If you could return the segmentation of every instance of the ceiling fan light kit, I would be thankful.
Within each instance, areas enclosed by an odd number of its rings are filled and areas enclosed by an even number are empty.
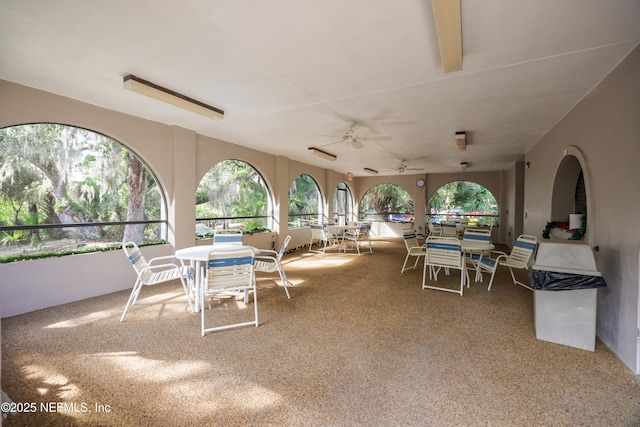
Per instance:
[[[461,162],[460,165],[461,165],[461,169],[463,172],[467,170],[468,164],[467,162]]]
[[[374,175],[378,175],[378,171],[370,168],[364,168],[364,171],[370,174]]]
[[[455,132],[455,139],[458,151],[466,151],[466,133],[465,131]]]
[[[215,107],[206,104],[181,94],[130,74],[124,77],[123,82],[124,88],[160,101],[179,108],[216,120],[220,120],[224,118],[224,111]]]
[[[337,156],[335,155],[315,147],[309,147],[308,150],[313,154],[319,157],[323,158],[327,160],[334,161],[337,159]]]

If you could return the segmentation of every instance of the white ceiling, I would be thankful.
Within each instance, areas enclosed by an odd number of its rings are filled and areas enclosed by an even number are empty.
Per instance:
[[[364,166],[392,175],[402,159],[428,173],[460,171],[460,162],[469,162],[468,171],[505,170],[517,161],[640,42],[640,0],[462,0],[463,70],[443,74],[429,0],[111,0],[107,1],[65,0],[0,0],[0,78],[159,122],[178,125],[206,135],[341,172],[364,176]],[[224,110],[225,120],[214,121],[123,89],[123,77],[130,73]],[[360,150],[340,142],[323,148],[339,156],[335,163],[312,155],[307,149],[337,142],[351,120],[359,123],[359,134],[369,136]],[[458,153],[454,140],[455,131],[467,131],[468,151]],[[375,141],[375,135],[392,136],[390,140]]]

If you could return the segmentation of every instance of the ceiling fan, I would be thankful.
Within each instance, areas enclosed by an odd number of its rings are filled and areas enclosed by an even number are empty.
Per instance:
[[[395,170],[396,172],[401,174],[407,171],[423,171],[426,169],[422,168],[414,168],[408,167],[405,160],[402,160],[400,164]]]
[[[322,147],[324,147],[339,143],[345,143],[350,146],[356,149],[364,148],[364,141],[368,139],[368,136],[358,132],[359,128],[358,124],[354,121],[348,122],[348,127],[341,137],[340,135],[340,140],[327,144]],[[371,139],[376,141],[385,140],[389,140],[393,137],[389,136],[377,135],[372,135]]]

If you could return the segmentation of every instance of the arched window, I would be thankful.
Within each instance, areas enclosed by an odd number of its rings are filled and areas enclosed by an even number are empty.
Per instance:
[[[224,160],[213,166],[205,175],[200,182],[196,193],[196,234],[201,237],[209,237],[215,229],[228,229],[232,228],[241,229],[245,234],[270,230],[272,226],[272,207],[270,195],[264,180],[260,174],[248,163],[237,160]]]
[[[587,229],[587,196],[585,178],[579,158],[569,153],[563,158],[557,170],[553,188],[551,211],[552,219],[542,233],[543,238],[551,237],[572,240],[584,240]]]
[[[428,217],[431,222],[453,223],[458,222],[462,222],[474,225],[489,226],[496,223],[499,214],[497,201],[493,195],[488,189],[481,185],[473,182],[465,181],[456,181],[444,185],[435,191],[428,203]]]
[[[311,223],[324,223],[327,219],[323,211],[324,202],[319,187],[313,178],[305,173],[296,178],[289,189],[288,202],[288,220],[289,228],[295,228],[309,225]]]
[[[376,185],[367,191],[364,195],[360,203],[359,212],[359,219],[366,220],[412,222],[414,217],[415,212],[414,203],[410,195],[401,187],[395,184],[386,183]]]
[[[350,190],[346,183],[340,182],[336,187],[333,198],[333,222],[340,225],[344,225],[350,221],[354,221],[357,219],[354,214],[353,209],[354,204],[352,195]]]
[[[128,149],[116,141],[90,130],[58,124],[41,123],[7,127],[0,130],[0,261],[7,262],[20,259],[53,256],[119,247],[123,241],[133,240],[139,244],[162,242],[166,237],[166,205],[163,194],[151,171]]]

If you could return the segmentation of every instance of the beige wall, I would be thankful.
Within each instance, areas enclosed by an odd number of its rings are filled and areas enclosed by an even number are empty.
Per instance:
[[[506,220],[502,227],[503,229],[504,243],[512,247],[517,237],[523,234],[523,217],[524,195],[524,170],[525,166],[524,162],[517,162],[507,171],[506,184],[506,199],[504,205]]]
[[[639,373],[637,330],[638,332],[640,227],[640,200],[638,189],[640,180],[640,89],[640,46],[632,53],[537,144],[525,156],[531,167],[525,170],[524,232],[539,237],[547,222],[552,220],[552,196],[556,171],[566,153],[579,157],[585,177],[588,201],[587,242],[600,249],[595,255],[597,265],[609,285],[598,292],[597,334],[630,367]]]

